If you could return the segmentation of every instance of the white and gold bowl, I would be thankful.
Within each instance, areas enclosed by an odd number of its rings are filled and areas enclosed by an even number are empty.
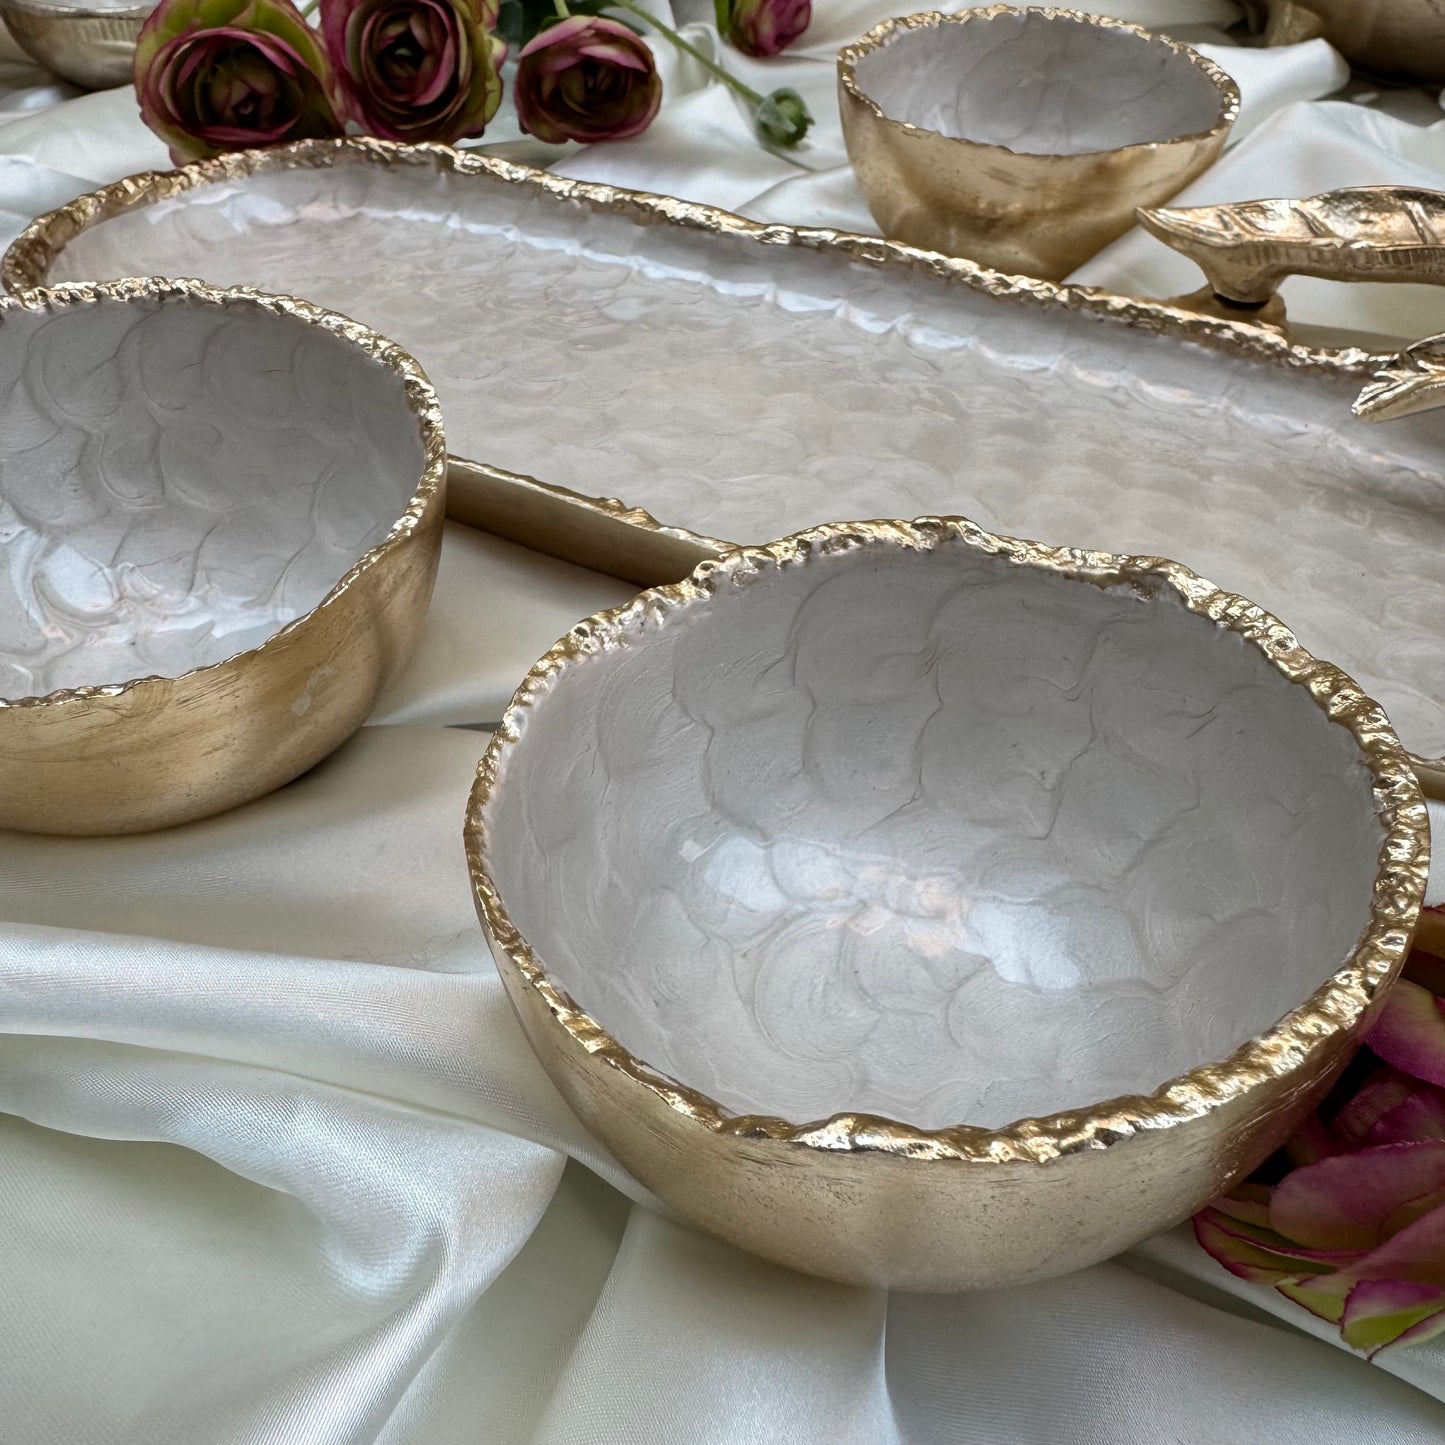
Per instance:
[[[1418,785],[1385,716],[1344,674],[1309,655],[1276,619],[1168,561],[1054,549],[991,535],[958,518],[827,525],[764,548],[738,550],[573,629],[527,675],[481,764],[467,819],[467,843],[477,903],[501,975],[532,1046],[571,1105],[640,1180],[697,1225],[769,1259],[839,1280],[935,1291],[1037,1280],[1105,1258],[1186,1217],[1268,1156],[1341,1069],[1408,948],[1428,869],[1428,826]]]
[[[257,797],[309,769],[362,724],[380,687],[409,650],[423,622],[437,566],[445,504],[445,446],[435,394],[417,364],[401,349],[348,319],[302,302],[189,282],[156,280],[56,287],[0,300],[0,767],[0,827],[73,834],[131,833],[194,820]]]
[[[946,15],[934,10],[885,21],[838,55],[840,113],[850,159],[871,213],[886,238],[961,257],[1004,272],[1060,280],[1134,226],[1136,208],[1161,205],[1207,169],[1222,151],[1240,109],[1240,92],[1226,72],[1190,48],[1115,19],[1060,9],[999,4]]]

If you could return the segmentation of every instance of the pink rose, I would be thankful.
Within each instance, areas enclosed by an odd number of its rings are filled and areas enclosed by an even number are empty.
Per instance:
[[[1420,1341],[1445,1332],[1445,1000],[1408,976],[1395,985],[1347,1081],[1292,1140],[1287,1153],[1298,1164],[1272,1184],[1246,1183],[1195,1218],[1196,1238],[1213,1257],[1239,1277],[1271,1288],[1339,1327],[1345,1342],[1372,1355],[1388,1345]],[[1439,960],[1416,952],[1408,970],[1417,978],[1440,978]]]
[[[658,112],[663,90],[651,51],[632,29],[607,18],[573,16],[541,32],[521,51],[515,84],[515,102],[521,128],[546,143],[559,144],[568,140],[589,143],[633,137],[645,130]]]
[[[348,113],[366,133],[390,140],[451,142],[481,134],[500,104],[502,85],[499,69],[507,48],[492,32],[497,20],[497,0],[321,0],[321,23],[328,50],[344,78]]]
[[[311,138],[335,137],[342,133],[338,85],[322,44],[290,0],[162,0],[143,25],[135,53],[134,78],[143,121],[168,144],[176,164],[234,150]]]
[[[811,0],[716,0],[718,27],[730,42],[745,54],[756,57],[770,57],[779,54],[803,35],[811,21]]]

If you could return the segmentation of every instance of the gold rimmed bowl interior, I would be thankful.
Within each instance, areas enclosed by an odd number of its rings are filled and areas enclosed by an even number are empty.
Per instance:
[[[0,0],[0,17],[18,45],[37,62],[65,80],[91,91],[131,84],[137,38],[153,5],[52,3],[48,0]]]
[[[576,627],[539,662],[522,684],[480,767],[467,818],[467,845],[479,912],[502,978],[534,1049],[572,1106],[643,1183],[698,1226],[778,1263],[849,1282],[928,1290],[984,1288],[1048,1277],[1107,1257],[1184,1218],[1266,1157],[1340,1070],[1407,951],[1428,869],[1428,823],[1416,780],[1382,710],[1266,613],[1171,562],[1046,547],[939,518],[826,526],[762,548],[740,549]]]
[[[353,732],[420,630],[435,574],[444,512],[445,445],[435,393],[407,353],[358,324],[300,301],[190,282],[152,280],[58,287],[0,301],[0,522],[7,564],[0,578],[0,826],[51,833],[102,834],[143,831],[201,818],[267,793],[311,767]]]
[[[1239,112],[1239,88],[1221,68],[1188,47],[1120,21],[1061,9],[996,5],[949,15],[930,11],[884,22],[838,55],[840,108],[849,155],[870,212],[887,237],[921,248],[964,257],[1001,271],[1059,281],[1131,227],[1137,207],[1162,205],[1217,159]]]

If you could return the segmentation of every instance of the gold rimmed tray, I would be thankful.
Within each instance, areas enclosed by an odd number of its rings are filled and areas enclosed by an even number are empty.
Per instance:
[[[417,353],[439,390],[453,450],[452,513],[510,538],[645,584],[670,579],[729,543],[756,543],[835,518],[964,513],[986,527],[1099,549],[1175,557],[1286,618],[1307,646],[1350,670],[1385,706],[1428,777],[1445,772],[1445,414],[1423,415],[1374,429],[1351,418],[1350,402],[1383,358],[1363,349],[1312,347],[1265,327],[1080,288],[1009,277],[872,238],[751,223],[706,207],[576,182],[447,149],[344,140],[252,153],[121,182],[40,219],[13,246],[3,262],[6,286],[148,274],[186,275],[300,296],[354,315]]]

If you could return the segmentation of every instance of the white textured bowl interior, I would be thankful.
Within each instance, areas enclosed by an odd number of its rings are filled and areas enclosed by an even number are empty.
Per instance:
[[[923,1127],[1009,1122],[1155,1088],[1180,1072],[1227,1056],[1305,999],[1348,959],[1368,919],[1383,830],[1354,740],[1241,638],[1188,611],[1170,590],[1150,597],[1018,567],[950,541],[931,553],[880,545],[777,569],[632,631],[630,642],[572,663],[524,717],[483,818],[488,861],[505,907],[554,980],[640,1059],[734,1110],[804,1122],[844,1111],[872,1111]]]
[[[901,30],[886,44],[865,54],[854,69],[858,86],[892,119],[947,136],[1038,155],[1068,155],[1105,151],[1136,144],[1162,142],[1210,131],[1220,120],[1223,98],[1210,76],[1189,58],[1161,41],[1125,30],[1028,11]]]
[[[155,298],[0,311],[0,696],[15,698],[157,674],[170,676],[219,661],[259,642],[316,606],[361,556],[385,537],[414,494],[425,460],[419,428],[397,374],[336,333],[252,306]]]

